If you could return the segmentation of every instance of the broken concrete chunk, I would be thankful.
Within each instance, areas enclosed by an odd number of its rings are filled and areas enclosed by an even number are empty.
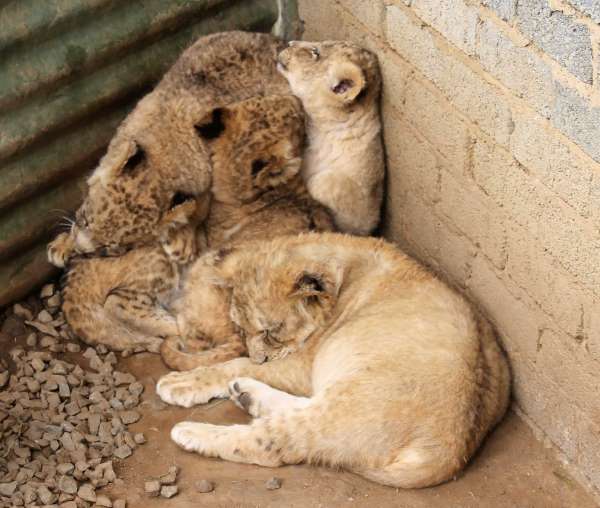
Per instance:
[[[17,482],[15,481],[11,481],[13,482],[4,483],[0,483],[0,495],[7,497],[9,497],[13,495],[16,490],[17,486]]]
[[[78,490],[78,486],[77,481],[73,478],[69,476],[61,476],[58,482],[58,487],[62,492],[70,494],[75,494]]]
[[[38,330],[43,333],[55,337],[60,336],[55,328],[48,324],[42,323],[38,321],[32,321],[28,320],[24,322],[30,326]]]
[[[144,487],[145,492],[151,497],[157,497],[159,494],[161,489],[161,485],[159,481],[155,480],[151,480],[153,481],[149,481],[145,482]]]
[[[81,351],[81,348],[79,344],[75,343],[67,343],[66,346],[66,350],[71,353],[77,353]]]
[[[214,483],[208,480],[202,479],[204,480],[200,480],[195,483],[195,490],[200,493],[208,493],[213,491],[215,487]]]
[[[178,494],[178,487],[175,485],[166,485],[161,488],[160,493],[161,497],[167,498],[171,498]]]
[[[32,347],[32,348],[37,346],[37,337],[36,333],[31,333],[27,336],[26,341],[27,346]]]
[[[40,311],[38,315],[37,316],[37,321],[45,324],[49,323],[53,321],[53,317],[52,316],[48,311],[44,309],[44,310]]]
[[[122,411],[119,415],[123,424],[128,425],[136,422],[140,420],[141,416],[137,411],[133,411],[129,410],[130,411]]]
[[[25,320],[31,320],[33,319],[33,315],[31,311],[29,309],[18,303],[13,306],[13,313],[17,316]]]
[[[147,442],[145,435],[142,433],[135,433],[133,437],[135,443],[139,445],[144,444]]]
[[[96,501],[96,496],[94,487],[90,483],[86,483],[79,488],[77,492],[78,497],[85,501],[94,502]]]
[[[4,388],[8,382],[8,381],[10,377],[10,372],[6,370],[0,373],[0,388]]]
[[[101,495],[96,497],[96,506],[110,508],[114,505],[113,504],[110,499],[107,496]]]
[[[265,484],[265,486],[267,490],[276,490],[282,487],[282,481],[281,479],[276,477],[271,477]]]
[[[131,374],[118,371],[114,371],[113,375],[114,381],[116,386],[119,386],[127,384],[131,384],[136,382],[136,380]]]
[[[128,457],[132,454],[132,451],[130,447],[126,445],[124,445],[115,449],[113,453],[115,457],[119,458],[120,459],[124,459]]]
[[[59,294],[55,294],[47,299],[46,303],[49,308],[54,308],[59,307],[61,303],[61,299]]]
[[[50,491],[48,487],[43,485],[38,488],[37,492],[38,498],[44,505],[49,505],[54,503],[57,499],[57,495]]]
[[[43,286],[40,292],[40,298],[47,298],[53,295],[55,291],[54,286],[55,285],[50,283]]]

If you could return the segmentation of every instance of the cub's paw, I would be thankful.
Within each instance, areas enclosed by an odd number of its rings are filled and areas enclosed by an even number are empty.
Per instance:
[[[210,438],[213,425],[193,422],[180,422],[173,427],[171,431],[171,439],[180,447],[188,451],[194,451],[202,453],[207,444],[212,440]]]
[[[239,407],[255,418],[268,415],[278,408],[277,397],[278,391],[263,383],[251,378],[241,377],[235,379],[229,383],[229,395],[231,400]]]
[[[64,268],[68,260],[72,255],[74,250],[74,243],[70,233],[63,232],[56,237],[53,241],[49,243],[47,250],[48,261],[55,266],[60,268]]]
[[[185,407],[190,407],[194,405],[207,403],[214,398],[223,398],[227,397],[227,387],[211,377],[211,368],[199,368],[191,371],[179,372],[173,372],[162,377],[157,381],[156,392],[163,401],[173,405],[177,405]]]

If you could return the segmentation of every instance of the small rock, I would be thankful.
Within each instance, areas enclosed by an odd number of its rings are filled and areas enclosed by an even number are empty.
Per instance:
[[[171,498],[178,494],[178,487],[175,485],[166,485],[162,487],[160,491],[160,495],[165,498]]]
[[[7,497],[11,497],[15,491],[17,487],[17,482],[15,481],[11,481],[13,482],[5,483],[0,483],[0,495]]]
[[[62,476],[58,482],[58,488],[63,492],[69,494],[73,494],[77,493],[78,489],[77,481],[69,476]]]
[[[95,491],[92,485],[87,483],[80,487],[77,493],[78,496],[85,501],[94,502],[96,501],[96,496]]]
[[[151,481],[147,481],[144,485],[144,489],[146,493],[147,494],[152,497],[157,497],[159,494],[161,490],[161,485],[159,481],[153,480]]]
[[[0,388],[3,388],[7,383],[10,377],[10,372],[6,370],[0,373]]]
[[[40,298],[46,298],[51,297],[54,293],[54,284],[47,284],[42,287],[42,288],[40,292]]]
[[[64,475],[72,473],[74,469],[74,465],[70,462],[66,462],[66,463],[59,464],[57,467],[57,472],[60,474]]]
[[[144,444],[147,442],[145,435],[142,433],[135,433],[133,437],[135,443],[139,445]]]
[[[97,506],[109,508],[110,508],[114,505],[113,504],[110,499],[106,496],[102,495],[99,496],[98,495],[95,502]]]
[[[265,486],[267,490],[275,490],[280,489],[282,485],[282,481],[281,479],[276,477],[271,477],[265,484]]]
[[[13,313],[18,316],[24,319],[25,320],[31,320],[33,319],[33,315],[31,311],[25,307],[18,303],[13,306]]]
[[[76,501],[66,501],[66,502],[59,504],[60,508],[78,508]]]
[[[79,344],[75,343],[67,343],[66,346],[66,350],[71,353],[77,353],[81,351],[81,347]]]
[[[39,500],[45,505],[49,505],[54,503],[57,499],[57,496],[53,493],[44,485],[40,486],[37,491]]]
[[[215,487],[214,483],[208,480],[202,479],[204,480],[200,480],[195,483],[195,490],[200,493],[208,493],[213,491]]]
[[[37,317],[37,321],[45,324],[49,323],[53,321],[52,315],[45,309],[41,311],[40,312]]]
[[[159,479],[161,483],[161,484],[165,485],[174,484],[176,481],[179,470],[178,466],[171,466],[166,474],[160,476]]]
[[[27,336],[26,341],[27,346],[31,347],[33,348],[37,346],[37,336],[35,333],[31,333]]]
[[[34,328],[47,335],[50,335],[54,337],[58,337],[59,335],[55,328],[49,325],[36,321],[27,320],[25,323],[30,326]]]
[[[113,453],[115,457],[119,458],[120,459],[124,459],[128,457],[132,454],[132,451],[130,447],[126,445],[124,445],[115,449]]]
[[[55,294],[47,299],[46,303],[49,308],[55,308],[60,306],[61,302],[60,296],[59,294]]]
[[[136,411],[122,411],[119,415],[122,421],[125,425],[128,425],[137,422],[141,417],[141,415]]]
[[[116,386],[120,386],[126,384],[131,384],[137,381],[136,380],[131,374],[117,371],[114,371],[113,376],[115,383]]]
[[[104,355],[108,353],[108,349],[106,345],[102,344],[98,344],[96,347],[96,352],[100,355]]]

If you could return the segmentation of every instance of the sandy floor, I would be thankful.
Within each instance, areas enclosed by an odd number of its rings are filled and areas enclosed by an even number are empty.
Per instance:
[[[157,355],[143,354],[128,358],[122,368],[135,374],[146,385],[145,400],[142,406],[143,419],[132,427],[147,434],[148,443],[137,449],[133,456],[119,465],[118,472],[125,482],[108,489],[110,497],[127,497],[129,508],[175,506],[182,508],[203,506],[210,507],[332,507],[344,506],[377,507],[397,506],[406,508],[493,507],[563,507],[584,508],[597,506],[593,499],[564,471],[549,451],[536,441],[528,427],[513,413],[509,414],[460,478],[445,485],[423,490],[401,491],[376,485],[351,474],[306,466],[292,466],[276,469],[269,469],[204,458],[178,449],[168,438],[172,424],[185,419],[218,423],[245,422],[247,417],[227,400],[191,409],[165,407],[154,394],[153,384],[165,370]],[[170,500],[147,497],[143,491],[144,480],[165,473],[173,463],[181,467],[178,496]],[[195,493],[194,482],[201,479],[215,481],[216,487],[212,494]],[[274,475],[284,480],[281,489],[269,492],[263,484]]]

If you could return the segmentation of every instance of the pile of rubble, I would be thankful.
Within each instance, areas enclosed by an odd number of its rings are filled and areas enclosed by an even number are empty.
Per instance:
[[[125,508],[125,500],[111,500],[95,490],[116,481],[113,459],[124,459],[146,440],[143,434],[130,432],[127,426],[139,420],[140,415],[135,408],[139,405],[144,386],[130,374],[116,371],[117,356],[102,347],[85,349],[84,355],[90,369],[56,358],[53,353],[81,351],[81,346],[74,342],[60,310],[60,298],[51,285],[42,289],[43,308],[35,312],[35,305],[15,305],[2,328],[2,333],[11,335],[9,327],[18,327],[20,318],[29,328],[25,347],[14,346],[10,353],[11,369],[5,361],[0,368],[0,507],[9,507],[50,505],[63,508],[102,507]]]

